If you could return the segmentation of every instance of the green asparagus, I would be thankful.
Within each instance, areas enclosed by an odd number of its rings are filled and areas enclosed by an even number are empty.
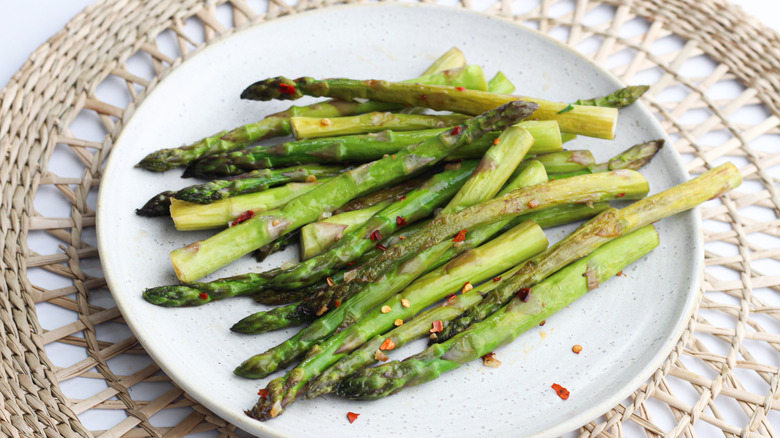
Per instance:
[[[383,112],[373,112],[355,116],[326,118],[310,117],[293,117],[290,122],[296,139],[304,139],[350,135],[380,132],[390,130],[395,132],[442,128],[454,126],[463,122],[468,116],[456,115],[444,115],[410,114]]]
[[[179,200],[171,198],[170,214],[177,229],[181,231],[225,227],[250,210],[254,214],[283,206],[289,201],[314,189],[330,179],[324,178],[315,182],[305,183],[290,183],[283,186],[272,188],[265,191],[246,194],[225,199],[208,204],[197,204]]]
[[[457,368],[461,365],[485,355],[502,345],[508,344],[521,334],[570,304],[658,246],[658,235],[652,225],[640,229],[633,233],[609,243],[588,256],[573,263],[527,291],[521,292],[504,308],[485,321],[475,325],[469,330],[442,344],[435,344],[424,351],[401,361],[388,362],[375,368],[363,369],[340,383],[336,390],[337,394],[346,398],[364,400],[381,398],[398,392],[406,388],[432,380],[443,373]],[[253,409],[252,415],[263,415]]]
[[[535,111],[536,105],[515,101],[468,120],[449,131],[414,146],[406,147],[393,156],[384,158],[345,172],[307,193],[294,199],[279,209],[265,212],[262,216],[256,216],[207,239],[171,252],[171,260],[178,278],[183,282],[195,281],[251,251],[316,219],[320,214],[334,210],[351,199],[430,167],[453,150],[489,132],[516,123]]]
[[[136,166],[153,171],[162,171],[185,166],[201,157],[237,149],[245,146],[252,142],[291,134],[289,119],[294,116],[325,117],[344,116],[376,111],[385,111],[399,107],[396,105],[378,102],[347,102],[332,100],[301,107],[292,106],[287,110],[267,116],[265,119],[236,128],[229,132],[224,131],[191,144],[176,148],[162,149],[148,155]],[[439,85],[448,78],[443,74],[438,77],[431,77],[441,71],[464,67],[465,59],[460,51],[453,48],[438,59],[426,70],[422,78],[413,79],[412,81],[431,80]],[[456,86],[461,85],[445,82],[443,84]]]
[[[396,320],[404,320],[450,293],[459,291],[467,284],[482,282],[544,249],[548,242],[540,228],[532,222],[526,222],[508,232],[504,235],[476,249],[467,252],[443,266],[416,280],[401,293],[389,298],[354,324],[320,343],[314,352],[306,357],[302,363],[286,375],[271,382],[268,386],[268,397],[259,400],[252,412],[264,419],[278,415],[296,399],[298,393],[307,382],[348,352],[358,347],[375,334],[383,332],[393,327]]]
[[[629,86],[618,90],[606,96],[589,99],[581,99],[574,102],[577,105],[622,108],[632,104],[646,92],[649,88],[649,86],[643,85],[641,86]]]
[[[261,168],[285,166],[316,162],[321,163],[365,162],[379,159],[386,155],[396,154],[403,147],[421,142],[450,129],[445,128],[403,132],[385,131],[376,133],[293,141],[270,146],[257,146],[243,150],[214,155],[197,161],[186,169],[184,175],[204,178],[208,178],[240,174]],[[530,132],[535,141],[529,153],[536,154],[560,151],[562,143],[560,130],[556,121],[523,121],[520,125]],[[448,160],[480,158],[493,143],[500,133],[490,133],[450,154]]]
[[[600,138],[613,139],[615,135],[617,110],[613,108],[573,105],[571,110],[563,112],[570,104],[552,102],[535,98],[504,95],[486,92],[431,85],[404,83],[395,83],[377,80],[330,79],[320,80],[304,77],[293,80],[282,77],[260,80],[246,88],[241,95],[241,99],[260,100],[295,100],[305,95],[333,97],[346,100],[361,98],[418,106],[470,115],[475,115],[513,100],[522,100],[537,103],[540,108],[532,115],[539,120],[555,120],[560,124],[561,131]]]
[[[550,270],[550,265],[554,265],[558,269],[571,261],[592,251],[610,240],[669,216],[692,208],[704,201],[718,196],[740,185],[741,177],[737,169],[730,163],[726,163],[701,175],[701,176],[660,193],[636,202],[620,210],[609,209],[582,226],[573,233],[540,255],[528,261],[524,267],[503,287],[495,289],[480,303],[449,324],[438,336],[439,341],[447,339],[467,328],[472,324],[482,320],[494,312],[509,299],[514,292],[522,288],[531,286],[540,280],[544,274]]]

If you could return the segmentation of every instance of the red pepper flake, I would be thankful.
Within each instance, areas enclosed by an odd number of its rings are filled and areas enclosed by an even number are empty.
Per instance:
[[[521,288],[518,292],[517,296],[521,301],[526,302],[529,300],[530,292],[530,288]]]
[[[566,400],[570,397],[570,393],[567,389],[560,385],[556,383],[554,383],[551,387],[561,399]]]
[[[546,320],[543,320],[539,325],[540,327],[545,325],[546,324]]]
[[[404,216],[397,216],[396,219],[396,225],[399,227],[406,226],[407,224],[407,222]]]
[[[627,194],[625,193],[621,193],[617,195],[617,198],[621,198],[625,196]]]
[[[395,348],[395,345],[392,339],[388,338],[380,345],[380,350],[386,351],[387,350],[391,350]]]
[[[280,84],[279,85],[279,92],[282,94],[293,95],[297,92],[295,86],[287,84],[282,83]]]
[[[493,281],[496,282],[500,281],[503,278],[500,276],[493,278]]]
[[[235,226],[241,223],[254,217],[254,211],[250,210],[247,210],[239,215],[231,224],[231,226]]]
[[[428,97],[426,94],[420,94],[419,97],[422,101],[427,101]]]
[[[378,249],[382,251],[386,251],[387,249],[387,247],[379,243],[378,243],[374,246]]]
[[[483,361],[483,365],[494,368],[497,368],[503,363],[497,359],[494,352],[490,352],[481,357]]]
[[[621,277],[625,277],[626,275],[622,270],[620,271],[615,275]]]
[[[465,241],[467,230],[464,229],[464,230],[459,231],[457,235],[453,238],[453,242],[457,243]]]
[[[495,140],[494,138],[493,145],[498,145],[500,142],[501,141],[500,138],[496,138]]]
[[[209,295],[206,293],[204,292],[200,292],[198,296],[200,300],[201,300],[205,301],[209,299]]]
[[[399,202],[404,200],[405,198],[406,200],[406,195],[404,195],[398,198],[398,200]]]
[[[448,303],[455,299],[456,298],[456,294],[453,293],[446,296],[446,302]]]
[[[354,422],[358,417],[361,414],[350,412],[348,412],[347,415],[347,419],[349,420],[350,424]]]
[[[466,282],[463,287],[462,290],[462,294],[464,294],[469,291],[473,289],[473,285],[469,282]]]
[[[401,303],[403,307],[408,308],[410,307],[410,301],[407,299],[405,298],[401,300]]]
[[[452,135],[457,135],[461,133],[462,129],[462,127],[461,126],[457,126],[453,128],[450,133]]]
[[[338,308],[339,308],[342,302],[340,301],[342,300],[336,300],[334,303],[335,307]]]
[[[352,266],[356,264],[356,261],[353,260],[353,261],[348,262],[347,265],[348,266]]]
[[[330,287],[334,286],[335,282],[330,277],[326,277],[326,281],[329,287]]]
[[[432,324],[432,328],[430,329],[430,333],[437,333],[442,331],[443,329],[443,324],[441,320],[434,320]]]
[[[382,239],[382,236],[379,230],[374,230],[370,235],[370,239],[373,241],[377,241]]]
[[[399,236],[397,237],[401,240],[404,240],[405,238],[405,236]]]
[[[572,352],[576,354],[579,354],[582,350],[583,349],[581,345],[577,344],[572,347]]]
[[[264,389],[260,389],[257,394],[262,398],[264,399],[264,400],[268,398],[268,394],[269,392],[267,388],[262,388]]]
[[[464,91],[467,89],[461,86],[459,86],[454,88],[459,91]]]
[[[528,207],[531,208],[535,208],[539,206],[540,204],[539,200],[533,199],[532,200],[528,202]]]

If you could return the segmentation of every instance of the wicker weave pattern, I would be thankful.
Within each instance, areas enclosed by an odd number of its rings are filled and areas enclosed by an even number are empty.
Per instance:
[[[91,236],[95,215],[88,199],[100,182],[101,168],[124,122],[156,82],[200,46],[239,27],[334,3],[301,0],[293,6],[273,0],[261,11],[242,0],[221,2],[109,0],[84,11],[36,52],[0,93],[0,177],[3,199],[0,217],[3,281],[0,299],[2,382],[0,386],[0,436],[177,436],[214,429],[222,436],[233,436],[234,427],[220,420],[173,385],[148,358],[141,370],[122,374],[110,360],[125,355],[146,356],[133,336],[108,342],[99,336],[103,326],[122,322],[116,307],[105,305],[105,282],[95,270],[99,257]],[[686,159],[690,174],[698,174],[728,158],[739,165],[747,183],[738,191],[704,206],[707,269],[699,307],[674,351],[659,370],[633,396],[581,429],[581,436],[716,436],[777,436],[766,416],[777,416],[780,354],[777,294],[780,289],[780,199],[769,169],[780,162],[777,136],[780,112],[780,37],[720,0],[540,0],[529,2],[491,1],[487,4],[461,0],[460,6],[511,17],[562,39],[611,69],[627,83],[649,82],[653,85],[645,100],[654,110]],[[71,208],[70,217],[51,217],[36,211],[32,201],[39,190],[54,190]],[[89,431],[78,418],[93,409],[114,410],[123,418],[107,431]],[[73,313],[73,323],[43,330],[35,306],[44,303]],[[80,378],[105,382],[105,388],[84,399],[69,399],[60,388]],[[84,173],[77,177],[58,176],[51,158],[56,149],[83,163]],[[98,87],[109,80],[126,84],[129,104],[122,106],[99,99]],[[59,344],[83,349],[84,359],[74,364],[55,366],[46,351]],[[171,427],[154,427],[149,418],[164,409],[189,407],[192,411]],[[28,247],[28,235],[45,232],[61,246],[42,255]],[[31,269],[46,270],[67,285],[54,289],[34,285],[27,274]],[[163,385],[159,397],[150,401],[135,400],[129,389],[140,383]],[[106,134],[100,139],[85,139],[74,132],[85,119],[102,126]],[[694,59],[710,63],[709,72],[700,78],[686,74],[686,65]],[[157,43],[165,35],[175,38],[179,53],[166,55]],[[751,107],[763,113],[761,123],[743,123],[740,112]],[[658,53],[655,42],[676,37],[680,45],[672,52]],[[595,8],[608,8],[610,19],[596,24],[588,20]],[[717,406],[729,402],[745,413],[740,419],[726,414]],[[733,84],[728,100],[711,97],[726,84]],[[146,59],[150,73],[144,76],[129,65]],[[202,29],[202,39],[193,36],[192,28]],[[224,11],[233,19],[225,24]]]

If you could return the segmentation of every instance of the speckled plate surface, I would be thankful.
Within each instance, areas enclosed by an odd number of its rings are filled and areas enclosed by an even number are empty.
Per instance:
[[[640,385],[662,362],[680,335],[694,303],[703,253],[697,214],[688,213],[657,223],[662,243],[654,252],[625,270],[627,276],[612,280],[511,344],[496,351],[503,365],[495,370],[475,363],[392,397],[374,402],[350,402],[335,397],[294,403],[280,418],[264,423],[251,420],[242,413],[256,402],[257,392],[269,379],[254,381],[235,377],[231,370],[245,358],[273,346],[295,332],[290,330],[254,337],[236,335],[227,330],[236,320],[264,308],[248,299],[227,300],[198,308],[168,309],[151,306],[140,297],[143,288],[177,282],[168,258],[169,251],[206,237],[209,233],[177,232],[168,221],[140,218],[132,211],[161,190],[189,185],[177,172],[156,175],[132,167],[151,150],[187,143],[218,131],[255,120],[286,107],[285,103],[244,102],[237,98],[244,87],[258,79],[275,75],[327,77],[342,76],[399,80],[417,76],[433,60],[453,45],[462,49],[470,63],[483,65],[490,76],[500,68],[518,85],[518,93],[565,101],[605,94],[621,85],[615,78],[554,40],[505,20],[468,11],[420,5],[384,4],[334,7],[278,19],[234,34],[191,57],[156,86],[128,123],[113,151],[101,185],[98,207],[98,239],[107,281],[122,313],[142,344],[174,381],[196,399],[227,420],[252,433],[263,436],[553,436],[578,427],[615,405]],[[666,136],[645,108],[637,105],[622,111],[617,138],[614,142],[583,138],[567,144],[568,148],[590,148],[599,162],[635,143]],[[688,179],[674,150],[666,147],[642,172],[649,178],[652,194]],[[258,266],[249,256],[206,279],[276,266],[295,255],[289,249]],[[421,340],[394,353],[393,358],[403,358],[425,346]],[[564,402],[549,386],[556,382],[571,390],[571,397]],[[574,227],[549,230],[548,237],[554,243]],[[362,414],[353,425],[346,420],[348,410]],[[584,346],[580,355],[570,353],[573,344]]]

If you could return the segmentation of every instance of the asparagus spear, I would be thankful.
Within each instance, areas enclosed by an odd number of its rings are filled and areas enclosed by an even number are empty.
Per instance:
[[[309,299],[298,304],[298,313],[309,315],[318,315],[322,313],[336,300],[345,301],[356,293],[362,293],[359,288],[343,289],[344,286],[320,290]],[[477,232],[469,234],[464,241],[459,243],[457,247],[450,246],[439,259],[429,265],[428,270],[436,269],[465,251],[475,247],[486,241],[500,230],[506,221],[497,225],[493,224],[488,233]],[[537,161],[536,166],[531,166],[516,177],[501,190],[500,194],[508,193],[518,188],[538,184],[547,180],[546,174],[543,167]],[[482,191],[467,190],[467,196],[463,196],[457,206],[465,205],[469,202],[476,203],[485,199],[494,192],[490,185],[498,185],[502,183],[501,179],[479,179],[486,189]],[[265,312],[260,312],[247,318],[248,322],[239,322],[244,333],[249,333],[250,327],[260,321],[259,328],[271,324],[277,325],[276,315]],[[337,278],[332,284],[341,285],[343,280]],[[264,323],[266,318],[271,319],[271,323]],[[332,296],[338,293],[337,299]],[[355,276],[354,271],[349,276]],[[470,170],[467,174],[471,174]]]
[[[450,127],[458,124],[469,117],[455,114],[448,115],[408,114],[384,112],[374,112],[355,116],[326,118],[310,117],[293,117],[290,122],[296,139],[304,139],[381,132],[386,130],[401,131],[409,131]]]
[[[581,99],[576,101],[575,104],[578,105],[606,107],[621,108],[632,104],[646,92],[650,87],[646,85],[640,86],[629,86],[618,90],[606,96],[589,99]]]
[[[389,248],[380,257],[370,260],[358,269],[357,278],[363,278],[370,281],[377,276],[388,266],[459,232],[479,225],[501,221],[527,212],[534,209],[540,209],[568,203],[594,203],[618,198],[633,199],[644,196],[648,191],[647,181],[642,175],[634,171],[621,169],[616,171],[571,177],[517,190],[500,197],[468,208],[454,214],[442,215],[431,222],[422,230],[408,237],[400,243]]]
[[[241,95],[241,99],[260,100],[295,100],[305,95],[334,97],[346,100],[357,98],[364,98],[430,108],[436,110],[445,110],[463,114],[474,115],[514,100],[530,101],[538,104],[539,108],[534,114],[534,118],[541,120],[557,120],[563,132],[608,139],[614,138],[617,118],[617,110],[613,108],[583,106],[552,102],[534,98],[503,95],[481,91],[467,90],[432,85],[397,83],[375,80],[330,79],[320,80],[304,77],[293,80],[283,77],[260,80],[246,88]]]
[[[547,240],[540,228],[532,222],[526,222],[487,244],[463,254],[446,265],[419,278],[401,293],[389,298],[354,324],[324,341],[295,368],[284,376],[274,380],[268,386],[268,397],[259,400],[252,411],[256,418],[265,419],[276,416],[294,401],[304,385],[328,366],[375,334],[383,332],[392,327],[397,319],[404,320],[450,293],[460,291],[464,284],[470,281],[476,284],[490,278],[545,248]]]
[[[244,150],[215,155],[199,160],[188,167],[185,171],[185,176],[193,176],[207,178],[245,173],[258,168],[276,167],[315,162],[323,163],[363,162],[379,159],[385,155],[394,154],[407,145],[419,143],[449,130],[449,128],[402,132],[386,131],[376,133],[302,140],[283,143],[272,146],[256,146]],[[535,140],[530,153],[537,154],[560,151],[562,143],[560,130],[556,121],[523,121],[520,125],[530,132]],[[449,159],[454,160],[459,159],[480,158],[491,145],[500,133],[495,132],[488,134],[468,145],[450,154]]]
[[[491,292],[485,299],[445,327],[438,337],[439,341],[447,339],[467,328],[474,323],[482,320],[494,312],[509,299],[514,292],[522,288],[531,286],[540,280],[542,275],[550,269],[549,264],[559,268],[567,263],[592,251],[610,240],[666,217],[692,208],[706,200],[716,197],[740,185],[741,177],[737,169],[730,163],[726,163],[701,175],[694,179],[637,202],[621,210],[609,209],[582,226],[569,236],[538,256],[530,260],[506,285]]]
[[[401,361],[389,362],[374,368],[364,369],[346,379],[338,386],[336,393],[346,398],[364,400],[381,398],[398,392],[408,387],[429,381],[470,361],[476,359],[513,340],[521,334],[570,304],[590,290],[603,283],[633,262],[642,257],[658,245],[658,234],[651,225],[640,229],[633,233],[609,243],[592,254],[566,267],[525,293],[519,294],[508,305],[485,321],[475,325],[469,330],[442,344],[435,344],[424,351]]]
[[[195,306],[216,300],[241,295],[255,295],[262,293],[265,298],[262,302],[270,304],[269,298],[286,290],[296,290],[330,276],[336,282],[340,282],[344,275],[338,273],[337,269],[343,267],[363,253],[367,248],[372,247],[378,243],[368,237],[375,233],[388,235],[400,225],[397,217],[403,217],[406,222],[410,224],[430,214],[434,209],[447,200],[462,186],[476,167],[476,162],[467,161],[434,175],[424,184],[403,199],[393,204],[373,217],[365,224],[354,231],[345,235],[336,246],[327,252],[297,264],[288,269],[274,269],[261,274],[250,273],[204,283],[191,283],[179,285],[170,285],[147,289],[142,296],[154,304],[168,307]],[[301,309],[300,315],[314,315],[314,311],[306,312]],[[251,320],[256,320],[261,315],[253,315]],[[248,329],[242,329],[242,333],[249,333]],[[273,319],[275,315],[268,315]]]
[[[351,211],[329,217],[320,221],[307,224],[301,228],[301,260],[307,260],[322,253],[330,248],[344,237],[358,229],[362,229],[364,224],[372,217],[392,204],[394,200],[385,200],[365,209]]]
[[[197,204],[178,200],[174,198],[171,201],[170,214],[178,230],[196,230],[212,228],[225,227],[242,215],[249,211],[255,214],[282,206],[293,199],[306,193],[327,182],[330,178],[324,178],[315,182],[305,183],[291,183],[264,191],[236,196],[207,204]]]
[[[168,216],[172,198],[192,203],[207,204],[238,195],[263,191],[271,187],[293,182],[312,182],[322,177],[334,176],[343,171],[343,167],[337,166],[307,165],[287,168],[254,170],[248,173],[234,177],[221,180],[213,180],[206,183],[193,185],[174,191],[165,191],[153,197],[140,209],[136,210],[136,214],[143,216]]]
[[[512,102],[469,120],[449,131],[441,134],[418,145],[405,147],[394,156],[383,158],[343,173],[308,193],[294,199],[280,209],[267,212],[262,216],[257,216],[207,239],[171,252],[171,260],[177,275],[182,282],[190,282],[210,273],[249,252],[316,219],[321,213],[334,210],[355,197],[366,193],[432,166],[451,151],[489,132],[516,123],[534,111],[536,105],[523,102]]]
[[[647,164],[664,145],[664,140],[660,139],[635,145],[617,155],[606,162],[602,163],[588,165],[584,168],[580,169],[571,169],[561,172],[553,172],[558,173],[555,177],[560,178],[590,173],[602,172],[611,170],[622,169],[630,169],[637,170]]]
[[[477,168],[466,183],[458,192],[446,207],[442,210],[442,214],[454,213],[474,204],[476,200],[484,200],[493,198],[499,191],[528,151],[534,142],[534,138],[523,128],[516,125],[506,129],[496,140],[494,145],[486,152]]]
[[[369,219],[363,226],[344,236],[332,250],[297,265],[293,268],[278,274],[268,284],[268,288],[295,288],[321,279],[356,259],[368,249],[376,246],[379,235],[389,235],[399,228],[415,222],[431,214],[433,210],[453,196],[463,185],[477,166],[476,161],[465,161],[431,177],[428,181],[415,191],[411,192],[402,200],[392,204]]]
[[[262,378],[282,367],[289,365],[317,343],[341,327],[347,326],[353,322],[353,318],[357,318],[388,297],[402,289],[416,278],[449,247],[450,242],[444,242],[424,250],[414,258],[388,271],[377,281],[366,285],[362,293],[350,300],[345,302],[332,311],[322,316],[290,339],[260,354],[255,355],[246,360],[234,370],[234,374],[248,378]]]
[[[283,136],[291,134],[289,119],[294,116],[325,117],[344,116],[376,111],[387,111],[398,106],[379,102],[347,102],[331,100],[302,107],[293,106],[284,111],[267,116],[265,119],[236,128],[228,133],[224,131],[191,144],[176,148],[164,149],[148,154],[137,166],[151,171],[162,171],[185,166],[203,156],[234,150],[243,147],[252,142],[274,137]],[[423,76],[411,81],[423,81],[428,80],[440,84],[442,80],[447,80],[446,75],[434,76],[438,72],[465,66],[465,59],[457,49],[451,49],[426,70]],[[461,84],[444,83],[455,87]]]

